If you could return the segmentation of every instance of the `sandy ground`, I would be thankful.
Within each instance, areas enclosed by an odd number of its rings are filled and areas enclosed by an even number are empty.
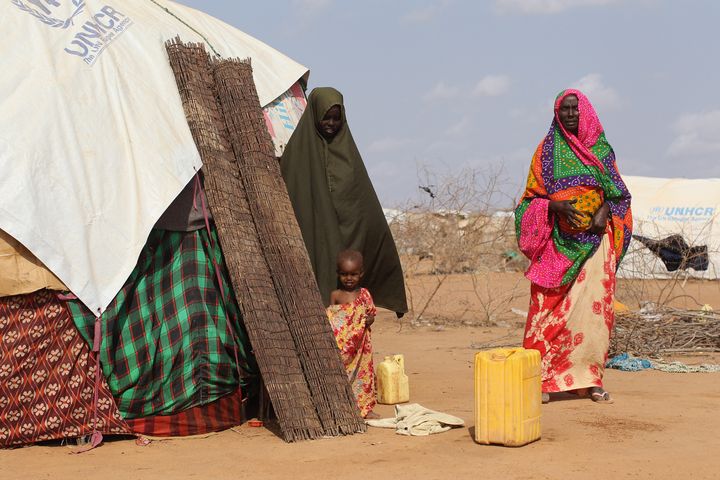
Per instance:
[[[491,272],[475,275],[468,274],[438,275],[418,275],[409,280],[409,302],[415,312],[422,313],[423,320],[435,323],[463,324],[467,325],[505,323],[512,325],[524,325],[525,317],[518,313],[527,311],[530,287],[528,282],[520,272]],[[720,309],[720,282],[703,280],[633,280],[619,279],[616,298],[632,309],[636,309],[646,302],[690,309],[698,309],[706,303],[716,310]]]
[[[445,325],[416,328],[400,324],[388,313],[381,314],[374,330],[375,359],[394,353],[405,354],[411,389],[411,401],[462,417],[467,427],[425,438],[398,436],[391,430],[371,429],[365,434],[288,445],[264,428],[241,427],[204,438],[163,440],[141,448],[132,440],[109,440],[98,449],[75,457],[64,446],[38,446],[0,451],[0,479],[73,479],[89,477],[102,479],[269,478],[323,479],[328,478],[428,479],[467,478],[512,479],[603,478],[720,479],[720,374],[670,374],[653,371],[637,373],[606,372],[606,386],[616,399],[614,405],[599,405],[583,399],[558,399],[542,407],[542,440],[520,448],[477,445],[473,440],[473,346],[497,339],[520,342],[520,318],[507,310],[526,307],[527,298],[520,295],[496,309],[507,320],[507,328],[470,326],[480,315],[466,310],[466,326]],[[472,303],[467,280],[459,277],[448,280],[445,299],[450,307],[432,306],[449,319]],[[501,292],[523,280],[517,274],[500,274],[492,283]],[[702,284],[694,294],[707,297],[703,303],[719,302],[715,284]],[[379,406],[377,411],[384,416],[392,416],[392,406]],[[413,285],[417,302],[425,298],[420,285]],[[710,359],[720,364],[720,356]]]

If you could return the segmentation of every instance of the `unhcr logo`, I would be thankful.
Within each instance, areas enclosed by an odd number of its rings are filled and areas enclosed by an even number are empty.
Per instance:
[[[648,220],[655,221],[695,222],[706,222],[715,216],[716,212],[716,208],[712,207],[692,206],[693,207],[683,206],[656,206],[651,209]]]
[[[63,6],[59,0],[11,0],[11,2],[21,10],[33,16],[43,23],[51,27],[65,29],[73,25],[73,19],[82,12],[85,6],[85,0],[73,0],[70,2],[64,2],[68,5]]]
[[[64,50],[67,54],[81,58],[87,65],[93,65],[107,46],[117,38],[133,23],[131,19],[110,5],[102,6],[95,14],[89,14],[90,19],[78,26],[69,44]],[[75,18],[85,10],[85,0],[11,0],[11,3],[20,9],[36,18],[44,24],[54,28],[67,29],[74,24]]]
[[[711,207],[661,207],[659,206],[652,209],[653,213],[660,215],[671,216],[706,216],[708,217],[713,216],[715,212],[715,208]]]

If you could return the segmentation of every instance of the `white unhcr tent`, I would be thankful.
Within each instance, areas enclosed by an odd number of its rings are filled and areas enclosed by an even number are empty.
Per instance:
[[[268,105],[308,73],[306,68],[257,40],[220,21],[195,10],[164,0],[10,0],[0,3],[0,30],[3,34],[0,59],[0,228],[22,243],[94,312],[103,312],[131,272],[154,223],[202,165],[189,130],[163,43],[179,35],[184,42],[206,42],[208,51],[227,57],[251,58],[261,105]]]
[[[623,178],[632,196],[632,206],[634,222],[634,235],[639,235],[656,240],[660,240],[671,235],[681,235],[687,244],[692,247],[707,246],[709,261],[708,269],[704,271],[689,269],[669,273],[662,261],[638,240],[633,239],[625,259],[620,267],[619,276],[627,278],[669,278],[677,275],[698,278],[715,279],[720,278],[720,179],[706,179],[658,178],[634,176],[624,176]]]

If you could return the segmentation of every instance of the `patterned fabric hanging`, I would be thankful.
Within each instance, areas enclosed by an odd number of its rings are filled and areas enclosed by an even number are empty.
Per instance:
[[[95,381],[95,365],[88,345],[77,330],[65,305],[51,291],[43,290],[31,294],[0,298],[0,447],[29,444],[40,441],[84,436],[93,433],[93,396]],[[129,433],[106,383],[103,379],[99,387],[98,408],[98,430],[103,433],[120,434]]]

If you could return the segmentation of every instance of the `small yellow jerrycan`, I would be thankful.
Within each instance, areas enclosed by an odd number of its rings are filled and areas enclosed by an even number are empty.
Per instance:
[[[386,356],[382,362],[377,366],[376,382],[377,390],[377,401],[382,404],[395,404],[408,402],[410,397],[409,392],[409,381],[407,376],[404,371],[404,357],[401,353],[400,355]]]
[[[507,446],[521,446],[539,439],[541,435],[541,359],[539,351],[521,348],[499,348],[491,350],[478,352],[475,356],[475,441],[482,444],[499,444]]]

